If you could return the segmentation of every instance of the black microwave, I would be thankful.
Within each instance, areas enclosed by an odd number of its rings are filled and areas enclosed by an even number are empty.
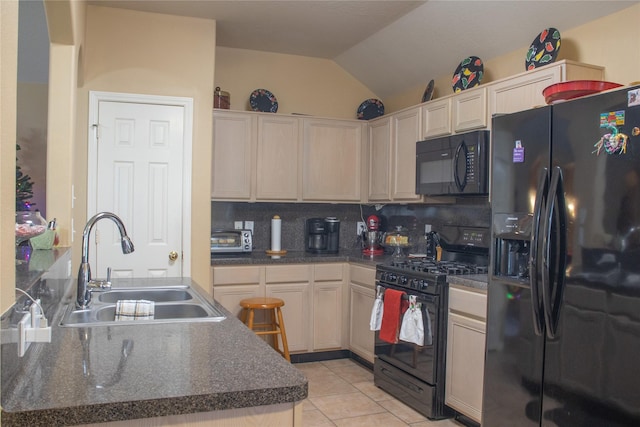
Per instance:
[[[483,130],[431,139],[416,142],[416,194],[432,196],[453,195],[488,195],[488,167],[489,131]]]

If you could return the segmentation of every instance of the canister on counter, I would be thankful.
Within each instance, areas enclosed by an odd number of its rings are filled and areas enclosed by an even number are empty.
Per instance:
[[[227,91],[222,91],[220,87],[216,87],[214,93],[214,108],[225,109],[230,109],[230,95]]]

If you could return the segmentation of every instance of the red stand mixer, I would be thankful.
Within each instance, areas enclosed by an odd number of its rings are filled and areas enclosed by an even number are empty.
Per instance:
[[[367,224],[367,230],[363,232],[363,241],[365,246],[362,252],[365,255],[371,256],[380,255],[384,254],[384,250],[381,246],[380,243],[382,239],[382,234],[379,230],[380,220],[376,215],[370,215],[367,219],[366,226]]]

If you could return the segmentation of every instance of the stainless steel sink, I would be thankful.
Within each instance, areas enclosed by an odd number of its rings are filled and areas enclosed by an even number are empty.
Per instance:
[[[165,288],[161,289],[134,289],[112,290],[99,293],[98,301],[106,303],[115,303],[119,300],[146,300],[153,301],[157,303],[164,302],[171,302],[192,300],[193,298],[192,294],[187,289],[176,289]]]
[[[94,295],[93,301],[88,309],[76,309],[73,303],[69,304],[60,323],[61,327],[83,327],[128,324],[149,324],[183,322],[219,322],[225,319],[225,315],[200,295],[193,289],[187,286],[155,288],[151,287],[114,289]],[[142,299],[154,301],[154,318],[149,320],[137,320],[115,321],[115,313],[117,300],[132,300]]]

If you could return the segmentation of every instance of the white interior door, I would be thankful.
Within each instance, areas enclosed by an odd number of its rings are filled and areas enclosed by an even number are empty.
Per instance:
[[[181,277],[184,273],[184,223],[189,221],[184,208],[185,176],[191,176],[185,169],[185,151],[185,107],[181,105],[166,105],[106,100],[98,100],[94,150],[90,150],[89,163],[89,197],[89,217],[98,212],[106,211],[113,212],[121,218],[135,247],[135,252],[126,255],[122,254],[118,229],[112,221],[105,219],[96,224],[91,236],[90,257],[93,277],[104,277],[108,266],[112,268],[112,277]],[[179,256],[172,261],[171,253],[175,253]]]

